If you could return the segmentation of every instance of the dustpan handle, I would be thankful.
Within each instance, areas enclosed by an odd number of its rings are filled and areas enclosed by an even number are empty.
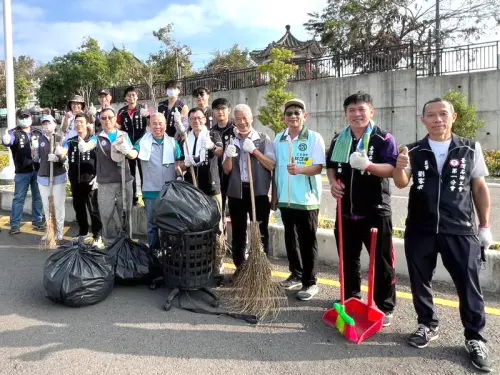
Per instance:
[[[248,169],[248,173],[250,189],[251,202],[252,210],[252,221],[255,222],[256,220],[256,214],[255,201],[254,190],[253,179],[252,166],[250,153],[248,153],[247,160]]]
[[[337,198],[337,217],[338,225],[337,223],[338,235],[338,245],[339,261],[339,265],[340,299],[341,305],[344,305],[345,298],[344,279],[344,259],[343,234],[342,211],[342,198]]]
[[[374,303],[373,298],[374,300],[374,289],[375,267],[376,250],[377,244],[377,240],[378,228],[372,228],[371,231],[369,262],[368,288],[368,306],[373,307]]]

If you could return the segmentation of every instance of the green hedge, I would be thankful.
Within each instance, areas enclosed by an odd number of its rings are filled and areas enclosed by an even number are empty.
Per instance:
[[[493,151],[484,151],[484,155],[487,166],[491,177],[500,177],[500,151],[495,151],[491,150]]]

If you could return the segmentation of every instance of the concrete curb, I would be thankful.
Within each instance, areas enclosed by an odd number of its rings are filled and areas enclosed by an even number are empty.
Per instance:
[[[487,255],[486,268],[480,272],[480,280],[483,290],[491,292],[500,292],[500,251],[494,250],[488,250]],[[318,257],[320,262],[329,265],[338,265],[338,258],[333,231],[325,229],[318,229],[317,233],[319,252]],[[284,231],[283,226],[279,225],[269,224],[271,256],[278,258],[286,258],[286,252],[284,240]],[[133,234],[147,236],[147,226],[146,213],[144,207],[134,207],[132,215],[133,227]],[[393,238],[396,255],[396,271],[398,275],[402,275],[408,277],[404,248],[404,241],[399,238]],[[436,280],[452,284],[451,278],[442,263],[439,257],[434,279]],[[10,211],[14,193],[7,191],[0,191],[1,210]],[[66,222],[76,222],[75,214],[72,204],[72,197],[66,198]],[[368,251],[363,251],[361,258],[361,267],[363,272],[367,272],[368,266]],[[24,214],[31,214],[31,195],[29,191],[24,208]],[[231,238],[231,226],[229,221],[227,226],[228,236],[228,242]]]
[[[490,292],[500,292],[500,252],[496,250],[490,250],[486,253],[487,257],[485,268],[480,274],[480,280],[483,290]],[[322,229],[318,229],[317,233],[318,245],[318,258],[320,262],[329,265],[338,265],[338,258],[334,235],[332,230]],[[283,226],[277,225],[269,225],[271,257],[286,258],[286,252],[284,240],[284,230]],[[396,271],[397,275],[408,277],[408,272],[404,248],[404,240],[399,238],[393,238],[393,240],[396,256]],[[444,282],[450,284],[454,283],[443,265],[440,256],[438,259],[434,280]],[[368,251],[363,251],[361,257],[361,264],[362,272],[367,272],[369,260]],[[231,233],[231,228],[228,224],[228,241],[230,241]]]

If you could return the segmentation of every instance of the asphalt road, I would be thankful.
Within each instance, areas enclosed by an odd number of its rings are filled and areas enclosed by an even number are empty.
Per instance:
[[[393,226],[396,227],[404,228],[407,211],[409,187],[402,189],[397,188],[391,181],[391,195],[393,215]],[[489,183],[492,204],[491,213],[491,227],[493,235],[495,241],[500,241],[500,220],[496,219],[500,216],[500,183]],[[336,206],[336,202],[329,192],[330,190],[328,184],[324,182],[323,189],[322,202],[320,212],[321,214],[331,218],[335,218]]]
[[[465,374],[476,373],[466,357],[458,310],[452,307],[438,306],[438,312],[441,319],[441,337],[426,349],[413,349],[406,344],[407,335],[416,328],[415,316],[410,300],[399,297],[394,324],[361,345],[348,344],[336,331],[326,326],[320,318],[338,294],[338,288],[323,285],[316,299],[300,303],[290,296],[288,308],[273,322],[265,322],[255,326],[224,316],[220,317],[190,313],[176,308],[166,313],[162,308],[167,292],[164,287],[152,292],[144,286],[132,287],[116,287],[108,299],[94,306],[83,308],[69,308],[55,304],[44,298],[42,279],[43,264],[50,254],[38,251],[39,236],[24,234],[9,236],[5,229],[0,234],[0,374],[77,374],[81,375],[90,374],[202,374],[206,375],[241,374],[348,374]],[[500,357],[500,316],[489,315],[486,332],[489,337],[490,354],[494,358]],[[437,284],[438,297],[456,301],[453,289]],[[500,297],[488,295],[486,304],[500,315]],[[335,279],[331,269],[322,268],[321,278]],[[407,281],[399,280],[398,291],[408,292]],[[276,263],[275,268],[283,271],[284,263]]]

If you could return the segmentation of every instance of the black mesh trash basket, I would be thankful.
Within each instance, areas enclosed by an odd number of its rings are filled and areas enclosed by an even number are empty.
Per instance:
[[[213,305],[217,308],[219,299],[216,294],[208,289],[209,284],[213,283],[214,273],[217,228],[200,232],[190,232],[182,234],[173,234],[159,229],[160,245],[160,252],[159,256],[163,269],[165,284],[173,289],[169,296],[165,305],[166,310],[170,309],[172,301],[180,291],[200,290],[208,294],[213,297],[214,301]]]

